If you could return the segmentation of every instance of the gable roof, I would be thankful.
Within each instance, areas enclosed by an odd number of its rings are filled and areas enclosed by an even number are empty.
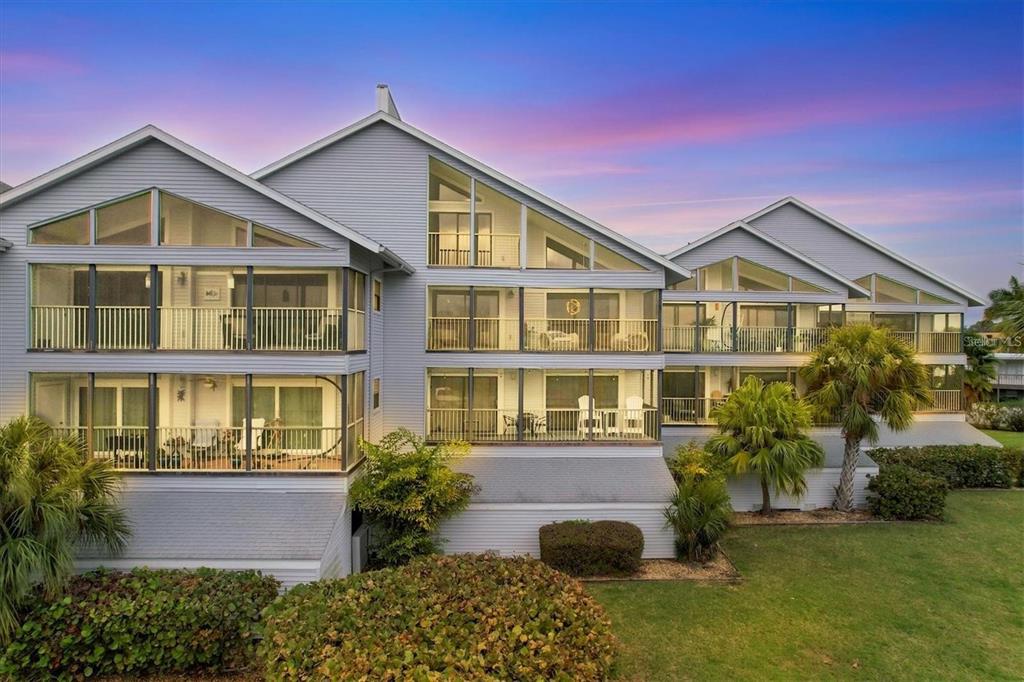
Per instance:
[[[870,298],[871,292],[856,283],[824,265],[812,259],[782,242],[750,225],[744,220],[738,220],[714,231],[689,244],[666,255],[667,259],[673,259],[734,230],[742,230],[791,256],[830,278],[847,286],[852,291]]]
[[[0,209],[6,208],[67,178],[82,172],[124,152],[151,140],[159,141],[197,161],[309,219],[341,235],[351,242],[379,255],[387,263],[406,272],[414,272],[413,267],[381,244],[285,195],[255,180],[251,177],[152,125],[148,125],[129,134],[7,191],[0,195]]]
[[[816,218],[855,239],[924,276],[964,296],[971,303],[984,306],[986,302],[984,298],[918,265],[825,214],[793,196],[788,196],[744,218],[744,222],[751,222],[785,205],[792,205],[808,213]]]
[[[457,159],[468,166],[508,186],[555,211],[565,215],[610,239],[640,254],[659,265],[685,278],[692,276],[689,270],[672,262],[656,252],[633,241],[628,238],[484,164],[455,148],[433,137],[419,129],[384,111],[378,111],[358,121],[302,148],[252,173],[253,179],[260,180],[314,153],[379,122],[384,122]]]

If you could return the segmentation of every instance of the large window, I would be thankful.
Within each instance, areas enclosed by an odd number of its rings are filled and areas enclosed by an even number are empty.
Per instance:
[[[789,277],[785,274],[743,259],[738,259],[738,291],[787,291],[789,287]]]
[[[367,301],[366,274],[352,269],[348,270],[347,350],[366,350],[366,313]]]
[[[700,290],[705,291],[731,291],[735,290],[734,273],[735,258],[731,258],[703,267],[698,270],[698,285]]]
[[[508,268],[519,267],[521,222],[521,204],[478,181],[475,185],[476,245],[476,254],[474,264],[478,266]]]
[[[899,304],[914,304],[912,303],[943,305],[951,305],[955,303],[947,299],[878,274],[874,273],[855,280],[856,283],[873,292],[873,300],[878,303]]]
[[[160,196],[160,244],[176,246],[207,246],[240,247],[247,246],[248,234],[248,223],[244,220],[161,191]]]
[[[640,271],[644,270],[645,268],[631,260],[602,245],[594,242],[594,269],[599,270]]]
[[[96,243],[102,245],[148,245],[152,243],[151,217],[152,198],[150,192],[146,193],[96,209]]]
[[[89,211],[78,214],[41,225],[30,230],[29,242],[33,244],[58,245],[85,245],[90,243],[90,220]]]
[[[468,176],[432,158],[429,163],[428,199],[429,205],[428,245],[428,263],[432,265],[470,266],[470,222],[471,182]]]
[[[365,372],[355,373],[346,377],[346,427],[345,438],[348,466],[352,465],[361,458],[359,440],[365,437]]]
[[[259,247],[285,247],[320,248],[316,244],[166,192],[149,190],[64,217],[32,227],[29,234],[29,244],[85,245],[92,243],[99,245],[151,245],[153,241],[151,212],[154,199],[160,204],[157,244],[171,246],[239,247]]]
[[[744,291],[759,292],[788,291],[814,293],[828,292],[824,288],[785,273],[758,264],[740,257],[732,257],[698,268],[695,277],[673,285],[669,288],[678,290],[725,291]]]

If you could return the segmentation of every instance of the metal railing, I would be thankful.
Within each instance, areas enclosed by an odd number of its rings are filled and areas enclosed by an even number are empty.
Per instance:
[[[246,309],[242,307],[220,308],[192,307],[160,307],[158,311],[159,329],[158,348],[172,350],[229,350],[240,351],[246,349],[247,320]]]
[[[481,267],[516,268],[520,267],[520,237],[518,233],[513,234],[501,233],[494,233],[490,234],[477,234],[475,265]]]
[[[789,347],[788,339],[789,333],[789,327],[737,327],[735,331],[735,350],[739,352],[762,353],[771,353],[786,352]]]
[[[1004,372],[998,372],[996,381],[995,383],[1001,386],[1024,386],[1024,373]]]
[[[882,327],[884,329],[893,337],[912,347],[916,348],[916,336],[914,331],[907,331],[895,330]]]
[[[576,408],[544,408],[532,411],[526,410],[521,416],[517,411],[488,408],[428,408],[426,418],[426,436],[431,441],[464,440],[475,442],[505,442],[518,440],[537,442],[566,442],[586,440],[656,440],[658,427],[656,408],[644,407],[635,409],[617,408],[596,408],[592,417],[584,410]]]
[[[646,352],[656,350],[657,340],[657,327],[658,321],[654,319],[594,319],[594,347],[596,351]]]
[[[662,420],[664,424],[711,424],[715,421],[711,416],[711,410],[718,405],[724,403],[727,398],[689,398],[663,397],[662,402]]]
[[[469,350],[469,327],[470,317],[428,317],[427,350]]]
[[[519,343],[520,327],[517,318],[486,318],[476,317],[474,321],[474,349],[479,350],[491,350],[514,351],[519,349]]]
[[[962,333],[958,331],[952,332],[918,332],[918,343],[917,348],[919,352],[928,353],[963,353]]]
[[[524,349],[530,351],[543,351],[566,352],[590,351],[590,319],[570,318],[527,318],[525,322],[525,332]]]
[[[247,446],[245,429],[241,427],[196,426],[156,427],[155,471],[221,471],[244,470],[246,466]],[[341,427],[297,426],[288,427],[270,425],[252,428],[252,470],[299,471],[342,470],[342,440],[344,431]],[[92,457],[110,461],[115,468],[125,471],[145,471],[150,469],[149,454],[149,429],[144,426],[95,426],[92,430]],[[76,435],[85,441],[88,431],[84,426],[79,429],[65,429],[57,432]]]
[[[956,389],[931,390],[932,405],[920,410],[922,412],[958,412],[962,411],[962,390]]]
[[[428,233],[428,265],[454,266],[470,266],[470,237],[469,232],[463,233]]]
[[[263,307],[253,308],[253,350],[306,351],[341,351],[340,327],[342,320],[342,309],[332,308]]]
[[[46,305],[48,306],[32,306],[30,310],[30,349],[61,349],[76,350],[88,348],[88,306]]]
[[[796,327],[793,331],[792,344],[793,352],[802,353],[810,352],[825,343],[828,339],[834,327]]]
[[[696,351],[697,326],[663,326],[662,336],[663,349],[667,352],[692,352]]]
[[[102,350],[143,350],[149,348],[150,307],[146,306],[96,306],[96,348]]]
[[[699,330],[700,352],[706,353],[731,352],[734,350],[733,341],[733,328],[730,326],[700,326]]]

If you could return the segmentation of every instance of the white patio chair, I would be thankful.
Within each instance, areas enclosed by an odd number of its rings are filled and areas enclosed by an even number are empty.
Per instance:
[[[190,447],[190,455],[193,461],[192,463],[194,467],[197,459],[205,460],[204,456],[208,457],[216,445],[220,424],[219,420],[213,419],[207,419],[205,420],[196,420]],[[203,461],[204,465],[209,462]]]
[[[580,396],[578,399],[579,412],[578,417],[578,436],[585,439],[589,437],[591,430],[595,436],[603,435],[601,415],[594,409],[594,400],[589,396]]]
[[[254,418],[252,421],[251,435],[253,444],[252,449],[254,453],[262,447],[263,433],[266,423],[266,418]],[[248,427],[247,420],[243,419],[241,424],[242,430],[242,435],[236,444],[236,449],[244,456],[246,449],[246,436],[249,432]]]
[[[622,435],[636,437],[642,437],[644,430],[644,422],[643,399],[639,396],[628,396],[626,399],[626,409],[619,412],[620,416],[618,420],[618,432]]]

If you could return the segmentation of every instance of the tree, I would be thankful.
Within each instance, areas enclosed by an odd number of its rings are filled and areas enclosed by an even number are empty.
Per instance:
[[[984,316],[985,320],[991,321],[996,329],[1001,332],[1007,339],[1024,336],[1024,287],[1015,276],[1010,276],[1007,288],[1001,288],[990,291],[989,296],[992,303],[985,311]]]
[[[6,641],[16,628],[18,611],[38,582],[50,596],[58,594],[73,571],[74,548],[78,542],[93,542],[105,545],[112,553],[123,549],[129,535],[127,519],[115,500],[120,478],[109,462],[87,458],[81,442],[73,438],[59,437],[41,420],[22,417],[0,427],[0,641]]]
[[[834,329],[826,343],[815,349],[808,363],[799,370],[808,385],[807,400],[823,415],[833,415],[840,424],[844,440],[844,455],[835,507],[841,511],[849,511],[853,506],[853,482],[862,441],[876,442],[878,437],[877,417],[893,430],[904,430],[912,424],[915,408],[930,404],[928,371],[916,359],[914,348],[882,330],[865,324]]]
[[[967,365],[964,375],[964,395],[967,409],[976,402],[984,401],[993,390],[993,383],[996,379],[998,362],[985,338],[975,332],[966,332],[964,336],[964,348],[967,359]]]
[[[726,459],[731,473],[741,474],[751,470],[759,476],[763,499],[761,513],[771,514],[770,488],[798,496],[806,491],[805,473],[810,467],[822,466],[824,459],[823,448],[808,436],[807,432],[812,424],[812,408],[796,397],[793,385],[783,382],[765,383],[757,377],[748,377],[742,385],[721,405],[711,412],[718,425],[719,433],[711,437],[705,446],[708,450]]]
[[[434,553],[438,549],[435,534],[441,522],[467,507],[476,488],[471,475],[454,471],[448,466],[451,461],[467,454],[469,445],[459,442],[427,446],[422,439],[406,429],[399,429],[384,436],[379,443],[360,442],[366,456],[361,475],[351,486],[349,496],[356,508],[365,514],[377,533],[372,548],[374,563],[389,566],[403,565],[416,556]]]

